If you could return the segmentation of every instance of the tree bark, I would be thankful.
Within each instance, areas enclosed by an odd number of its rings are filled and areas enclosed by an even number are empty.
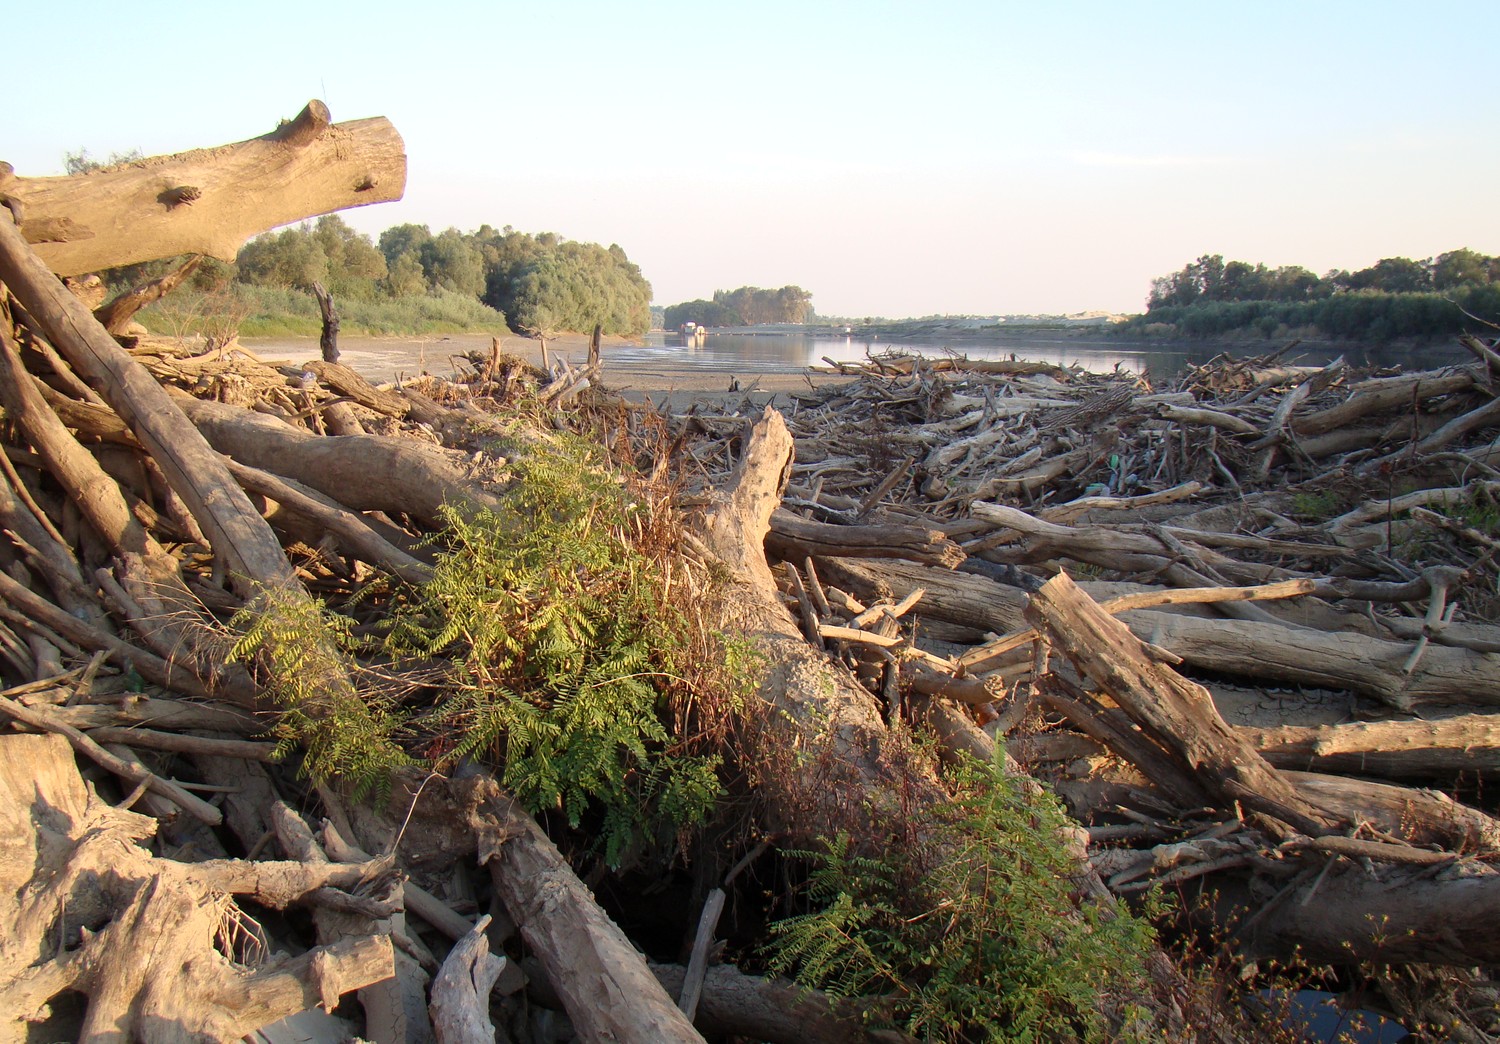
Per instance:
[[[1318,726],[1240,727],[1236,728],[1267,760],[1278,768],[1399,779],[1448,779],[1465,773],[1480,778],[1500,773],[1500,718],[1492,714],[1471,714],[1430,721],[1377,721]]]
[[[959,546],[940,531],[904,525],[837,525],[808,520],[782,508],[773,513],[766,548],[784,560],[800,562],[806,556],[831,556],[899,558],[952,568],[962,562],[966,556]]]
[[[494,508],[495,502],[465,477],[459,466],[460,455],[414,440],[373,436],[321,437],[294,428],[280,420],[242,408],[183,396],[177,402],[215,449],[244,464],[292,479],[319,491],[352,510],[407,513],[429,525],[441,525],[443,506],[469,505]]]
[[[331,365],[338,364],[340,355],[337,343],[340,322],[331,294],[319,282],[313,282],[312,289],[318,304],[321,318],[320,350],[323,361]]]
[[[1064,574],[1057,575],[1033,595],[1025,615],[1084,674],[1105,690],[1143,731],[1195,773],[1200,784],[1230,806],[1236,803],[1268,813],[1310,835],[1326,834],[1339,825],[1338,818],[1309,802],[1221,719],[1206,689],[1179,676],[1120,622],[1106,613]]]
[[[702,1039],[648,969],[643,957],[597,904],[544,833],[524,811],[489,778],[477,777],[463,784],[470,824],[478,840],[480,861],[488,864],[495,887],[532,951],[537,954],[581,1038],[589,1041],[691,1042],[702,1044]]]
[[[374,118],[333,125],[326,105],[315,99],[293,120],[264,136],[235,144],[146,159],[112,168],[64,178],[14,177],[0,177],[0,195],[19,205],[25,236],[50,270],[62,277],[183,254],[201,254],[233,262],[242,243],[259,232],[316,215],[402,198],[406,176],[404,144],[389,120]]]

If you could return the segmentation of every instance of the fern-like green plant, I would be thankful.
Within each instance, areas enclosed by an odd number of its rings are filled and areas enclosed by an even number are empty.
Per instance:
[[[414,763],[394,739],[402,718],[379,701],[363,699],[350,682],[350,622],[300,592],[266,588],[259,592],[230,622],[239,635],[227,658],[245,664],[258,675],[263,689],[283,709],[276,730],[280,738],[278,754],[284,756],[300,746],[305,752],[303,769],[316,779],[342,782],[358,799],[371,791],[388,792],[392,771]]]
[[[1132,1019],[1126,997],[1144,995],[1144,962],[1152,937],[1149,927],[1119,907],[1077,903],[1072,883],[1075,866],[1059,840],[1067,818],[1052,796],[1020,788],[1000,767],[970,763],[953,774],[954,799],[910,827],[907,841],[878,859],[853,854],[847,834],[830,840],[820,851],[794,853],[812,864],[805,892],[808,910],[773,923],[767,954],[771,970],[839,996],[876,999],[894,1023],[924,1040],[1037,1042],[1064,1039],[1098,1041],[1128,1039]]]
[[[446,694],[424,721],[440,766],[468,757],[497,763],[505,786],[531,810],[559,809],[573,826],[597,813],[604,858],[613,866],[666,826],[678,828],[701,821],[719,795],[718,756],[673,733],[669,715],[707,685],[722,686],[730,674],[701,658],[704,642],[718,648],[689,607],[665,597],[663,562],[645,546],[650,513],[583,443],[562,438],[549,449],[535,446],[515,467],[514,482],[496,510],[445,513],[444,545],[432,579],[415,602],[391,623],[386,651],[397,656],[443,657],[455,664]]]

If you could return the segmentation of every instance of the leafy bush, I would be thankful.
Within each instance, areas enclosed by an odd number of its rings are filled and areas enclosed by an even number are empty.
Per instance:
[[[806,896],[814,909],[772,924],[771,969],[838,996],[873,998],[894,1024],[925,1040],[1124,1040],[1131,1034],[1132,1010],[1122,999],[1143,994],[1151,930],[1117,905],[1078,904],[1070,882],[1077,868],[1059,839],[1069,821],[1051,794],[1027,791],[998,767],[971,763],[953,774],[954,799],[913,828],[917,837],[895,844],[881,860],[852,854],[847,835],[830,840],[822,851],[794,853],[813,863]]]
[[[700,623],[686,599],[671,599],[661,521],[597,463],[584,443],[567,441],[533,453],[516,466],[516,480],[499,509],[466,515],[450,511],[437,573],[415,604],[394,620],[386,647],[396,655],[449,656],[455,664],[446,694],[423,725],[432,739],[428,753],[441,767],[469,758],[500,762],[503,784],[532,811],[560,809],[574,827],[593,813],[603,818],[596,831],[607,863],[617,866],[666,826],[682,828],[700,823],[719,796],[718,756],[706,738],[694,738],[691,708],[711,704],[735,686],[734,652]]]

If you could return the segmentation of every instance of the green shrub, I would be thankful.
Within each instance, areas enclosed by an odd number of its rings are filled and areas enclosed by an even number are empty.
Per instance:
[[[1073,1038],[1095,1041],[1128,1039],[1134,1012],[1127,999],[1145,994],[1144,962],[1152,940],[1150,928],[1119,907],[1077,902],[1072,882],[1077,867],[1059,839],[1068,819],[1048,792],[1029,792],[998,767],[971,763],[953,774],[954,799],[912,826],[911,836],[878,860],[853,854],[847,835],[830,840],[822,851],[795,853],[813,864],[806,895],[813,909],[772,924],[771,969],[838,996],[872,998],[892,1023],[924,1040],[1046,1041]]]
[[[563,441],[516,464],[516,480],[497,511],[447,512],[446,549],[420,599],[394,620],[386,647],[396,655],[447,656],[455,663],[446,693],[423,726],[432,739],[430,753],[440,767],[470,758],[499,763],[503,785],[531,810],[560,809],[574,827],[588,814],[603,818],[596,831],[607,863],[617,865],[669,826],[681,829],[701,822],[720,794],[717,757],[710,742],[694,740],[691,707],[701,709],[735,685],[729,649],[703,626],[683,600],[669,598],[663,558],[669,550],[647,505],[631,497],[582,442]]]

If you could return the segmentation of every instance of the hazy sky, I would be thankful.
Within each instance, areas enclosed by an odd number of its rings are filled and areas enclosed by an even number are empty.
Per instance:
[[[820,313],[848,316],[1141,310],[1150,280],[1205,252],[1269,265],[1362,268],[1385,256],[1425,257],[1461,246],[1500,255],[1500,96],[1492,82],[1500,2],[1196,3],[782,2],[289,3],[265,1],[134,10],[112,3],[24,4],[10,14],[0,152],[23,176],[60,173],[65,150],[167,152],[258,136],[320,96],[338,121],[384,114],[404,136],[410,169],[405,200],[344,213],[353,226],[373,234],[402,221],[470,230],[484,223],[623,246],[667,304],[743,285],[802,285]]]

